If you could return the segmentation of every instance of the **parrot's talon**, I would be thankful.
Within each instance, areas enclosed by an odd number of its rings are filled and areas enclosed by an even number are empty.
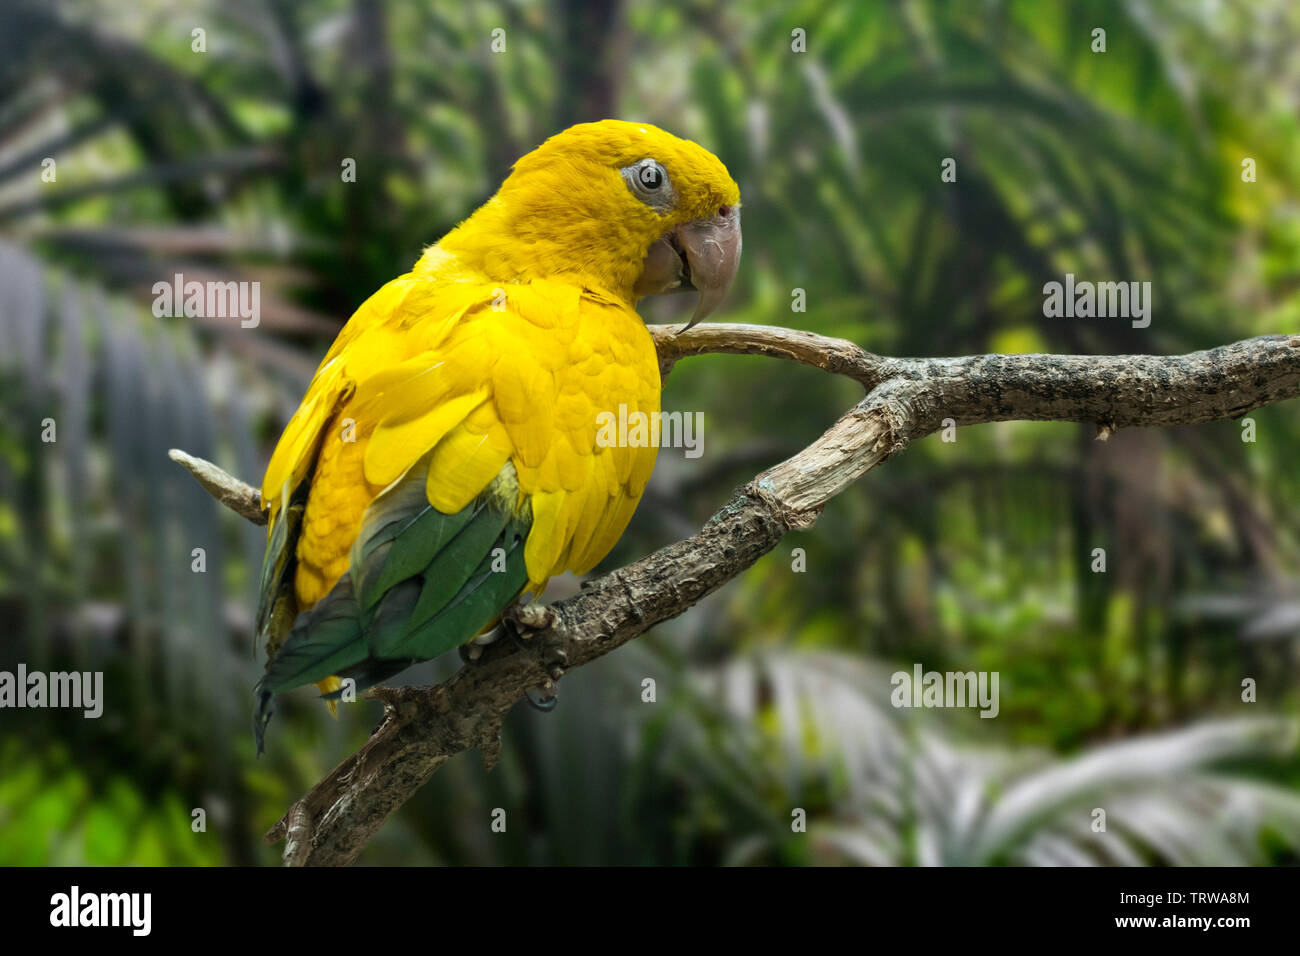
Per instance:
[[[516,625],[520,632],[520,637],[525,637],[523,631],[537,631],[549,629],[555,625],[558,616],[552,605],[531,603],[529,604],[517,604],[506,612],[505,617]]]
[[[485,646],[493,643],[500,639],[504,630],[501,623],[484,632],[473,638],[471,643],[478,646]]]
[[[544,713],[548,713],[554,710],[558,704],[558,697],[554,693],[554,687],[549,681],[547,687],[543,689],[542,696],[535,700],[530,689],[525,691],[524,699],[534,709]]]
[[[543,664],[553,676],[557,681],[568,668],[569,658],[563,646],[557,641],[549,644],[544,648]]]

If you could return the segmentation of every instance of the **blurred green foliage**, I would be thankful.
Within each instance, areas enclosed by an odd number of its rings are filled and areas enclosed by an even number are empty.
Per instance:
[[[75,865],[216,865],[224,859],[218,838],[196,833],[190,811],[175,791],[145,796],[125,774],[92,781],[61,742],[51,741],[38,752],[13,737],[0,748],[0,764],[5,768],[0,787],[0,864],[8,866]]]

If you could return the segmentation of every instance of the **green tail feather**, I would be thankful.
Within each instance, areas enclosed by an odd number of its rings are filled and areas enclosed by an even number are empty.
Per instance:
[[[298,609],[292,588],[296,566],[296,545],[309,486],[304,482],[296,490],[293,496],[289,496],[287,483],[282,492],[282,505],[270,530],[259,589],[259,605],[256,623],[256,645],[267,646],[270,657],[275,655]]]
[[[523,548],[532,523],[529,509],[516,510],[518,492],[513,466],[508,463],[489,488],[457,514],[442,514],[427,503],[426,487],[428,456],[370,504],[351,552],[349,571],[316,606],[299,614],[259,684],[258,745],[272,708],[272,695],[335,675],[354,680],[357,691],[373,685],[419,661],[431,659],[472,639],[518,596],[528,581]],[[270,573],[273,581],[283,573]]]

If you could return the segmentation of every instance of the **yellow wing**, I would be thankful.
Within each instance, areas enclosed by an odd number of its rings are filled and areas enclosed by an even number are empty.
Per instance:
[[[441,513],[457,513],[486,488],[509,460],[518,478],[519,506],[531,509],[532,523],[525,549],[529,591],[540,591],[550,577],[567,569],[582,574],[596,564],[621,536],[650,477],[657,448],[604,446],[599,441],[601,412],[654,415],[659,411],[660,380],[653,342],[637,314],[618,302],[559,282],[493,287],[475,283],[437,283],[409,275],[386,285],[360,308],[321,365],[297,414],[289,423],[268,469],[262,493],[274,510],[311,474],[296,550],[295,594],[299,610],[310,607],[330,590],[348,568],[349,552],[369,503],[430,451],[427,499]]]

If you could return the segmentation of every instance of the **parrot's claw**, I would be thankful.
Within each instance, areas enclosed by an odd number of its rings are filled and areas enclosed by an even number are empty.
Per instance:
[[[568,655],[563,646],[563,639],[555,635],[543,639],[544,665],[549,677],[539,689],[540,698],[536,702],[526,693],[525,698],[535,709],[545,712],[553,710],[558,702],[556,694],[556,685],[566,672],[569,662]]]
[[[547,604],[531,603],[527,604],[517,604],[507,609],[503,615],[503,619],[512,623],[521,638],[526,638],[530,635],[526,632],[545,630],[554,626],[557,620],[557,614],[553,607]]]
[[[553,711],[558,704],[558,697],[555,693],[554,683],[548,681],[540,690],[538,699],[534,699],[531,691],[525,691],[525,699],[530,706],[539,711],[546,713]]]
[[[556,626],[559,616],[550,605],[530,603],[513,605],[505,610],[496,626],[459,648],[462,660],[467,663],[477,661],[482,655],[484,646],[495,642],[505,636],[518,651],[528,652],[537,649],[537,641],[528,642],[535,632],[546,632]],[[541,638],[546,670],[550,677],[539,687],[535,698],[532,690],[525,691],[525,699],[530,707],[543,712],[551,712],[558,703],[554,684],[563,676],[568,663],[567,654],[563,648],[563,638],[559,633],[544,634]]]
[[[463,662],[470,663],[476,661],[481,657],[484,647],[498,641],[506,631],[500,623],[497,626],[475,637],[468,644],[460,646],[459,651]]]
[[[481,646],[485,646],[493,643],[501,637],[503,629],[499,623],[497,626],[475,637],[472,642],[473,645]]]

